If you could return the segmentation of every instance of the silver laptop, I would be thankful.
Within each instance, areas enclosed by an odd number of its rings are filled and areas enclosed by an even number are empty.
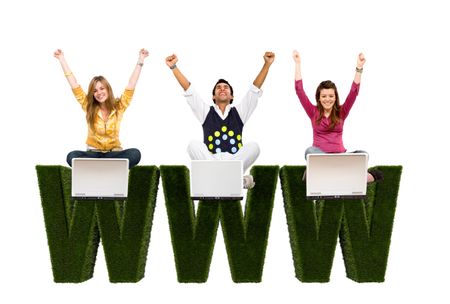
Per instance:
[[[243,199],[243,168],[242,161],[238,160],[222,160],[218,161],[204,160],[194,160],[191,162],[190,179],[190,184],[191,198],[195,200],[238,200]]]
[[[307,192],[306,197],[308,199],[359,198],[366,198],[367,181],[368,153],[337,153],[335,154],[311,154],[307,155],[306,187]]]
[[[106,158],[102,159],[96,158],[74,158],[72,161],[72,191],[71,193],[72,199],[91,199],[118,200],[127,198],[129,168],[128,170],[129,160],[127,159],[118,159]]]

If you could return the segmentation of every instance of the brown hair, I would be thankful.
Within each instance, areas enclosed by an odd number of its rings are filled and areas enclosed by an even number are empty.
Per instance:
[[[331,123],[329,127],[330,130],[335,128],[334,127],[340,122],[340,111],[341,107],[339,101],[339,97],[338,92],[336,86],[332,81],[328,80],[324,81],[322,81],[317,88],[316,93],[316,97],[317,107],[319,110],[319,115],[316,121],[317,124],[321,124],[320,123],[324,115],[324,109],[321,103],[320,102],[320,96],[321,90],[326,89],[333,89],[335,93],[336,99],[336,100],[331,111],[330,117]]]
[[[112,89],[108,81],[102,76],[94,76],[89,85],[87,97],[86,119],[89,126],[93,131],[95,127],[95,122],[97,118],[97,115],[99,107],[99,103],[94,97],[94,93],[97,82],[101,82],[105,87],[108,93],[108,98],[105,102],[107,108],[110,114],[114,108],[115,109],[118,100],[114,97]]]

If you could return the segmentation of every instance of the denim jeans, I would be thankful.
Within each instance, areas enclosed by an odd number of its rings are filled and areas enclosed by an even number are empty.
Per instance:
[[[308,154],[325,154],[327,153],[317,147],[311,146],[305,150],[305,159],[306,159]],[[348,153],[364,153],[369,154],[366,151],[362,150],[356,150]]]
[[[81,151],[77,150],[70,152],[67,156],[67,163],[71,166],[73,158],[125,158],[129,160],[129,168],[136,166],[139,162],[141,158],[141,154],[139,150],[135,148],[126,149],[121,151],[100,152],[94,151]]]

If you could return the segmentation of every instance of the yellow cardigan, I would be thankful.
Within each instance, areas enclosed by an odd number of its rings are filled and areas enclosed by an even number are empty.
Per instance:
[[[121,150],[121,144],[119,139],[120,125],[124,112],[129,105],[133,96],[134,90],[125,89],[125,90],[121,97],[117,102],[116,110],[113,110],[106,121],[103,120],[100,110],[98,111],[94,129],[91,129],[88,124],[88,134],[86,143],[90,148],[94,148],[103,151]],[[81,86],[73,89],[73,94],[84,110],[85,113],[87,109],[87,97]]]

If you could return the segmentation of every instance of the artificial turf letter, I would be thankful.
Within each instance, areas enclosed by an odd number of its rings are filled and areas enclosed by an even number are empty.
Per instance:
[[[76,283],[85,281],[92,278],[100,234],[102,238],[109,276],[111,282],[138,282],[144,275],[145,265],[156,198],[159,175],[158,167],[146,166],[136,167],[130,170],[128,198],[126,202],[102,201],[70,201],[71,185],[71,169],[63,166],[36,166],[53,272],[54,282],[69,282]]]
[[[96,207],[100,233],[108,269],[109,278],[111,282],[137,282],[144,277],[151,229],[156,201],[159,179],[159,169],[155,166],[138,166],[130,169],[128,196],[126,202],[116,202],[116,204],[106,204],[103,202],[96,203]]]
[[[71,177],[71,172],[70,168],[59,166],[36,166],[45,223],[53,273],[54,281],[62,283],[77,283],[85,281],[92,278],[99,241],[99,234],[95,217],[94,204],[82,204],[70,201]]]
[[[325,203],[322,202],[317,204],[310,200],[306,200],[306,183],[302,181],[305,166],[283,166],[280,171],[280,176],[291,246],[293,257],[296,277],[303,282],[328,282],[330,276],[343,210],[341,201],[332,201]]]
[[[282,188],[296,276],[301,282],[328,282],[331,270],[338,235],[340,235],[340,240],[347,273],[347,277],[358,282],[383,282],[384,278],[394,217],[401,172],[401,166],[388,166],[378,167],[385,175],[385,181],[370,184],[368,187],[366,200],[323,200],[315,203],[306,199],[306,184],[301,179],[305,166],[286,166],[281,169],[280,174]]]
[[[384,282],[391,237],[402,170],[402,166],[380,166],[376,168],[380,170],[384,173],[384,181],[370,184],[367,190],[367,199],[364,201],[344,201],[344,214],[340,232],[340,241],[346,268],[347,277],[357,282]]]
[[[261,280],[277,180],[279,166],[256,166],[251,170],[256,182],[255,188],[248,191],[245,218],[242,213],[242,207],[240,201],[200,201],[198,204],[197,217],[194,212],[194,204],[190,197],[189,188],[189,172],[185,166],[161,166],[161,174],[165,196],[177,272],[178,282],[207,282],[211,260],[215,242],[219,220],[221,221],[233,282],[260,282]]]
[[[246,282],[261,282],[268,239],[275,194],[278,177],[279,166],[254,166],[251,172],[255,180],[256,184],[254,188],[247,192],[247,196],[245,212],[245,217],[243,217],[241,205],[240,201],[224,202],[220,202],[220,214],[221,224],[228,256],[229,263],[233,281],[237,283]]]
[[[218,226],[219,212],[217,202],[211,201],[200,201],[198,205],[197,216],[195,216],[194,205],[190,197],[189,186],[189,172],[186,166],[160,166],[163,189],[165,197],[165,201],[170,228],[173,249],[175,260],[178,281],[184,283],[201,283],[207,281]]]

